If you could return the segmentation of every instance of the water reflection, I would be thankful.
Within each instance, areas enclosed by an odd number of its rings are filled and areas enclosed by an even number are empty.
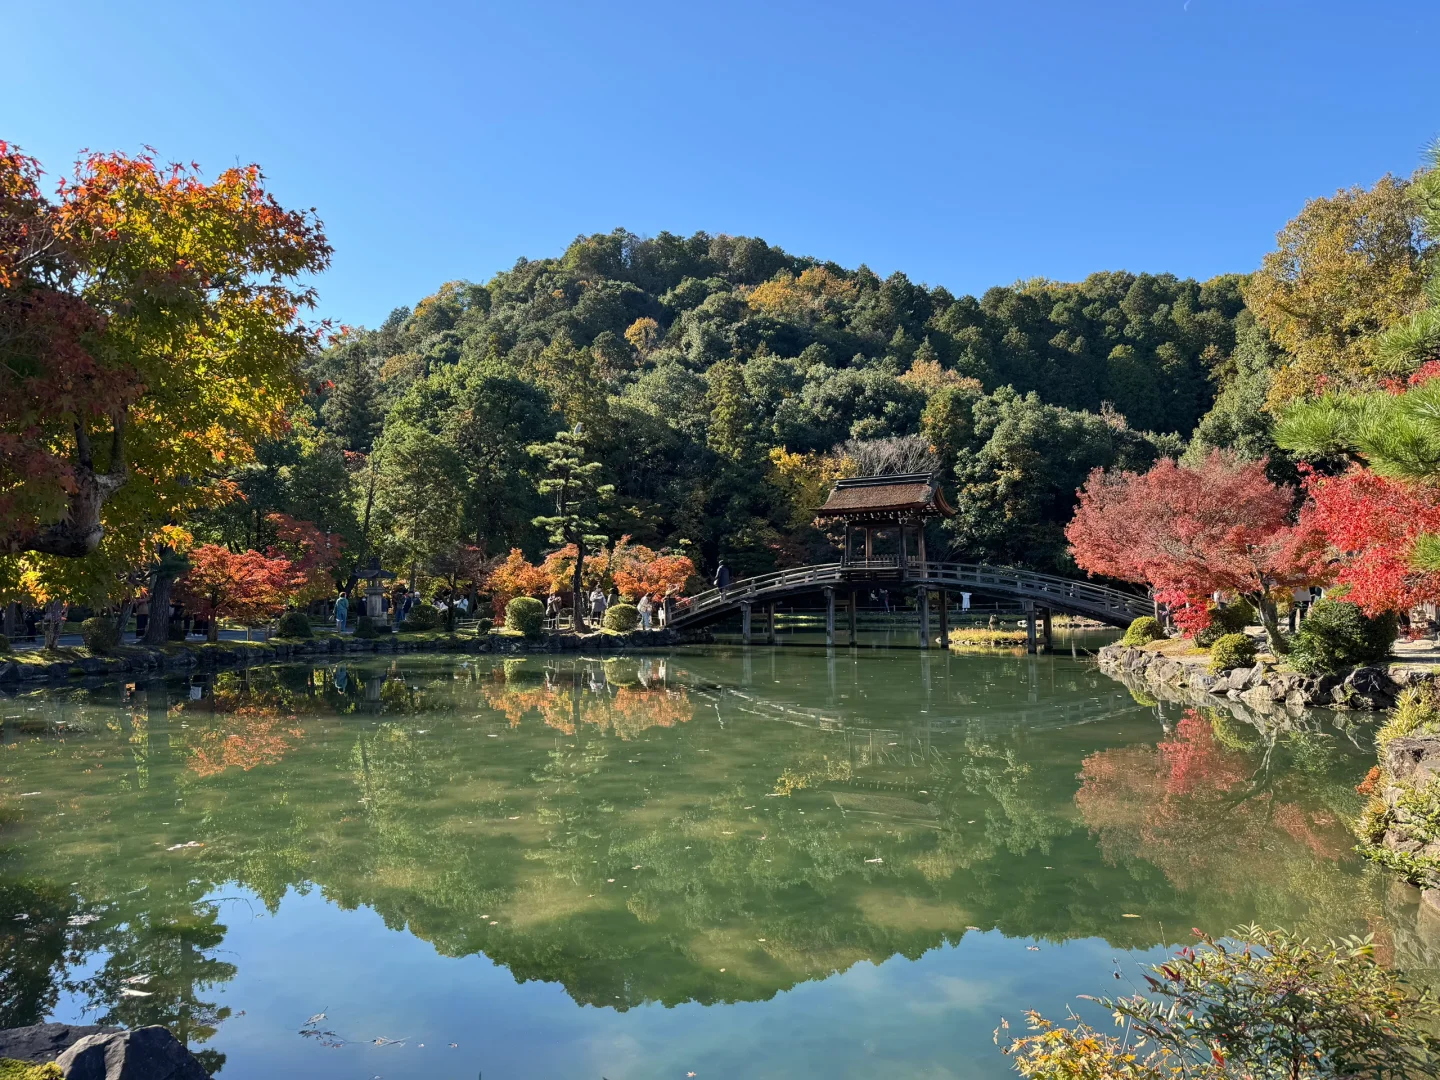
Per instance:
[[[335,909],[373,908],[390,928],[429,941],[444,956],[485,953],[517,978],[560,983],[575,1001],[623,1011],[642,1003],[759,1001],[866,960],[918,956],[979,929],[1055,942],[1092,937],[1128,949],[1186,940],[1192,925],[1217,932],[1249,920],[1331,934],[1387,929],[1384,890],[1356,862],[1344,824],[1359,806],[1353,787],[1369,763],[1362,750],[1315,718],[1264,734],[1233,719],[1138,702],[1096,671],[1066,659],[732,649],[662,658],[456,662],[436,658],[230,674],[184,684],[26,695],[6,702],[0,865],[0,946],[0,1021],[33,1023],[69,994],[98,1022],[163,1023],[203,1050],[230,1013],[217,993],[245,962],[223,947],[240,889],[274,912],[289,890],[319,887]]]

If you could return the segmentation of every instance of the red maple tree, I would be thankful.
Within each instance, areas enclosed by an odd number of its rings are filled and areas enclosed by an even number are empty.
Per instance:
[[[1206,596],[1216,591],[1236,593],[1249,601],[1260,614],[1273,650],[1285,652],[1272,590],[1315,583],[1327,575],[1323,538],[1311,522],[1291,523],[1297,493],[1267,479],[1264,462],[1242,462],[1216,450],[1198,467],[1186,467],[1164,458],[1146,473],[1093,471],[1079,494],[1078,510],[1066,531],[1077,565],[1092,573],[1150,585],[1166,602],[1186,601],[1196,613],[1204,613]]]
[[[178,583],[180,595],[188,608],[209,621],[208,638],[211,642],[218,641],[218,618],[227,617],[247,624],[261,622],[279,613],[284,606],[295,576],[295,565],[285,556],[270,556],[254,550],[235,552],[220,545],[206,544],[189,552],[190,567]]]
[[[344,540],[338,534],[325,532],[313,523],[282,513],[267,514],[267,520],[276,531],[277,541],[266,553],[272,558],[286,558],[291,565],[292,573],[288,588],[290,601],[301,605],[333,595],[336,588],[334,572],[345,547]]]
[[[1440,533],[1440,491],[1394,481],[1357,466],[1340,475],[1326,477],[1307,471],[1305,485],[1309,499],[1299,518],[1303,527],[1324,538],[1335,558],[1335,582],[1348,587],[1345,597],[1371,615],[1392,611],[1404,612],[1419,604],[1440,602],[1440,573],[1418,569],[1411,563],[1416,541],[1421,535]]]

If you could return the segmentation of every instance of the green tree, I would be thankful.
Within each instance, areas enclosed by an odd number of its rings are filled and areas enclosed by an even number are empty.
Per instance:
[[[553,501],[554,514],[535,517],[534,524],[545,531],[552,543],[575,546],[572,586],[576,630],[585,629],[583,610],[583,568],[587,550],[605,545],[609,540],[600,530],[599,520],[600,504],[614,494],[614,486],[597,482],[604,465],[589,459],[583,427],[578,425],[573,430],[557,432],[553,441],[531,444],[528,451],[539,460],[544,474],[538,485],[539,494]]]

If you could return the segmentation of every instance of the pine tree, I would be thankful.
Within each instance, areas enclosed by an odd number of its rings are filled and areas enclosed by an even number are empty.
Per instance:
[[[337,435],[347,450],[368,453],[381,427],[383,418],[378,405],[378,388],[368,357],[357,348],[350,358],[333,392],[322,407],[321,412],[327,428]]]
[[[598,518],[600,504],[614,493],[614,486],[596,484],[602,464],[587,459],[583,425],[578,425],[571,431],[560,431],[551,442],[531,444],[528,451],[541,461],[544,475],[537,485],[540,495],[554,499],[555,514],[536,517],[532,524],[545,530],[551,542],[564,545],[574,545],[576,552],[573,570],[574,622],[576,631],[585,629],[582,578],[586,548],[602,548],[609,540],[600,530]]]

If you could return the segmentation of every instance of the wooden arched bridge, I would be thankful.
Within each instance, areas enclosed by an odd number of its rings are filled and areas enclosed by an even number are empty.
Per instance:
[[[826,643],[835,644],[837,598],[848,617],[849,640],[854,643],[858,594],[883,589],[896,593],[915,592],[920,623],[918,640],[922,648],[930,646],[930,607],[932,595],[937,593],[941,639],[949,638],[949,594],[962,592],[1018,601],[1028,616],[1030,650],[1035,652],[1038,618],[1048,644],[1051,612],[1055,611],[1090,618],[1115,627],[1125,627],[1135,618],[1154,613],[1150,598],[1086,582],[1010,568],[971,563],[935,562],[898,556],[886,558],[809,565],[733,581],[726,589],[712,589],[688,599],[676,608],[668,624],[678,630],[701,627],[740,613],[745,642],[751,641],[752,612],[757,606],[767,613],[767,639],[773,643],[776,602],[807,594],[823,594],[826,602]]]

